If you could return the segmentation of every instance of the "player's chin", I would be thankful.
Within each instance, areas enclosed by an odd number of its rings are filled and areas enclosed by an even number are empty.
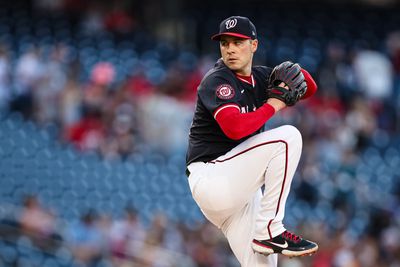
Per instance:
[[[239,71],[241,68],[240,64],[237,63],[239,62],[227,62],[227,64],[226,64],[231,70],[235,71]]]

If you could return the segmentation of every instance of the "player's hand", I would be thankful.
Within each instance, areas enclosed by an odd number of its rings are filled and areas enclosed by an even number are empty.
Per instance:
[[[266,103],[267,103],[273,107],[274,107],[275,111],[276,112],[277,112],[282,109],[288,106],[282,101],[276,98],[269,98]],[[289,90],[289,87],[283,82],[282,82],[278,85],[281,87],[285,88]]]

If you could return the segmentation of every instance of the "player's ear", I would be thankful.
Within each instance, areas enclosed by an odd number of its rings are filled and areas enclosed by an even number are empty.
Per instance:
[[[253,53],[256,52],[258,45],[258,40],[256,39],[252,40],[251,41],[251,50]]]

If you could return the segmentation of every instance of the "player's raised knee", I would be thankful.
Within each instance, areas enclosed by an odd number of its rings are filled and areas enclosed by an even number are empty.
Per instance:
[[[286,125],[279,127],[282,128],[282,131],[285,135],[289,142],[290,141],[298,142],[302,143],[302,137],[300,131],[295,127],[291,125]]]

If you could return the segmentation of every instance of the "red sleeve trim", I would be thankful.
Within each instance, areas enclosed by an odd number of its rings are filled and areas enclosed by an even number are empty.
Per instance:
[[[275,110],[270,104],[265,104],[254,112],[244,113],[240,113],[239,107],[234,105],[218,108],[218,114],[213,115],[217,122],[224,133],[227,137],[234,140],[238,140],[251,134],[258,130],[275,114]]]
[[[305,99],[313,95],[314,95],[317,90],[317,85],[316,83],[310,74],[305,69],[301,69],[301,71],[303,74],[304,75],[307,86],[307,90],[303,97],[300,99]]]
[[[223,110],[224,109],[232,107],[237,108],[239,111],[240,113],[240,107],[236,104],[235,104],[229,103],[231,104],[226,104],[219,107],[215,110],[213,115],[215,120],[219,112]]]

